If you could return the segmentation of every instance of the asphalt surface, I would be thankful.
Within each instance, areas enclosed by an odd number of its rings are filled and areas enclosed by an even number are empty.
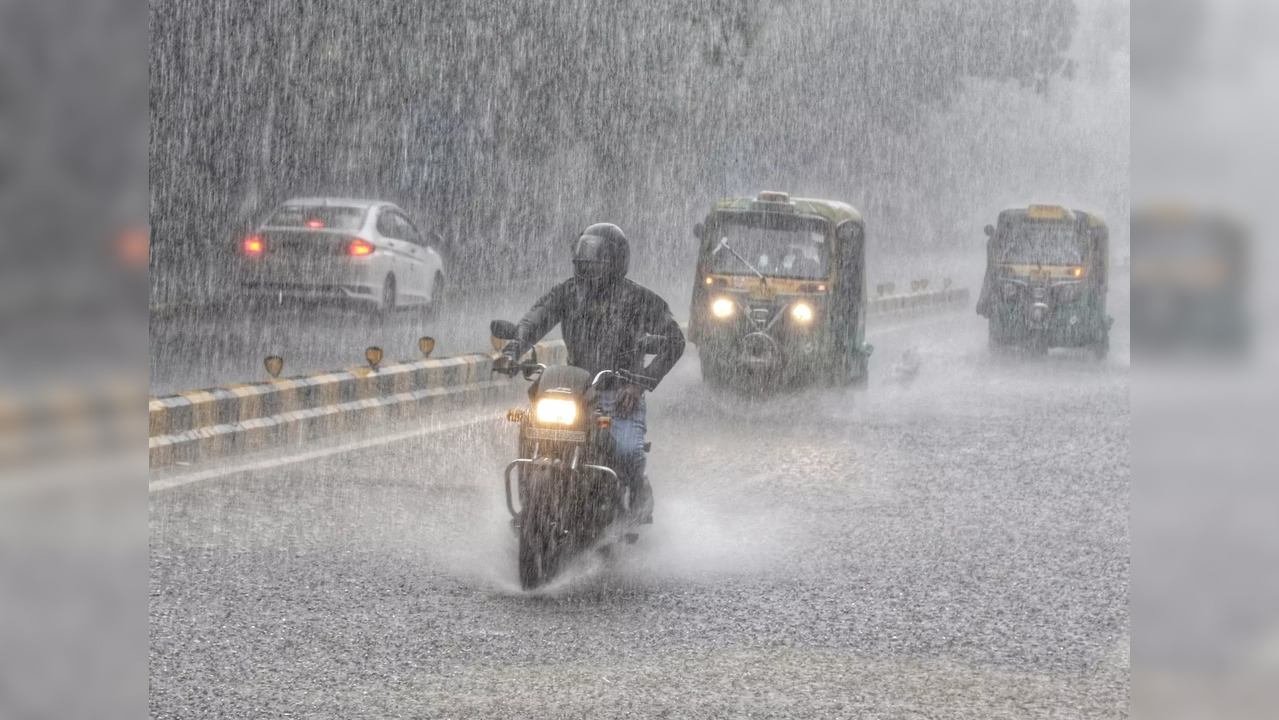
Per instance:
[[[150,701],[152,717],[462,718],[735,717],[914,718],[1125,718],[1128,706],[1129,446],[1127,317],[1116,322],[1113,354],[1104,363],[1067,351],[1041,358],[990,354],[982,321],[969,312],[873,329],[872,387],[865,393],[818,391],[752,401],[710,391],[700,383],[693,350],[650,400],[651,475],[657,498],[656,523],[634,548],[613,561],[585,560],[545,592],[521,594],[500,489],[501,468],[512,455],[513,427],[491,422],[299,463],[207,480],[150,494]]]

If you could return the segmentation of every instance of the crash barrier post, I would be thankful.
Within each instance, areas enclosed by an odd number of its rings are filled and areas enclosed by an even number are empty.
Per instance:
[[[149,399],[149,457],[151,468],[185,464],[314,441],[323,438],[360,431],[384,422],[411,421],[441,410],[478,404],[515,386],[508,377],[492,375],[492,353],[473,354],[379,365],[378,369],[358,367],[178,393]],[[911,315],[967,306],[968,289],[946,289],[912,294],[876,297],[867,302],[869,316]],[[562,340],[540,343],[537,347],[539,358],[549,364],[566,362],[567,353]]]

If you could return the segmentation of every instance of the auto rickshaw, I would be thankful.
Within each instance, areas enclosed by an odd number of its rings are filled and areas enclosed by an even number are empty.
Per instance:
[[[1132,341],[1134,352],[1154,358],[1176,356],[1239,357],[1245,355],[1253,338],[1249,313],[1249,238],[1243,223],[1228,214],[1180,205],[1160,205],[1135,208],[1131,224],[1131,295]]]
[[[700,241],[690,316],[689,340],[698,345],[703,379],[709,383],[758,389],[808,383],[866,386],[867,363],[873,348],[865,342],[865,224],[859,212],[844,202],[796,198],[782,192],[763,192],[754,198],[729,198],[715,204],[703,223],[695,225],[694,234]]]
[[[1100,358],[1109,351],[1109,330],[1114,320],[1106,314],[1109,258],[1109,235],[1106,223],[1099,215],[1054,205],[1032,205],[1001,211],[996,226],[987,225],[987,268],[976,312],[989,319],[989,340],[994,348],[1020,344],[1042,353],[1051,347],[1088,347]]]

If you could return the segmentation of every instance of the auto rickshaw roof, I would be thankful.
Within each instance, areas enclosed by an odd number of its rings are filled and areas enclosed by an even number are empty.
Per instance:
[[[804,198],[787,198],[785,202],[769,202],[764,199],[769,196],[785,196],[780,193],[762,193],[757,198],[748,197],[728,198],[719,201],[713,206],[713,211],[742,212],[780,212],[780,210],[770,210],[768,206],[788,204],[794,209],[786,212],[801,216],[817,217],[830,222],[833,227],[850,220],[864,227],[864,219],[858,210],[844,202],[820,199]]]
[[[1016,218],[1044,219],[1051,220],[1056,219],[1072,221],[1080,217],[1084,218],[1088,224],[1094,227],[1107,227],[1106,222],[1099,214],[1077,209],[1072,210],[1060,205],[1033,204],[1027,207],[1008,208],[998,213],[1001,223]]]

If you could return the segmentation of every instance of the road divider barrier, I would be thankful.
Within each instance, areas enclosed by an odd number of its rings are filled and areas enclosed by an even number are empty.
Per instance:
[[[358,432],[382,423],[412,421],[441,410],[461,408],[483,402],[519,387],[507,377],[491,374],[493,354],[485,352],[434,359],[425,359],[380,365],[382,358],[370,348],[369,367],[357,367],[225,386],[149,398],[149,461],[152,468],[191,464],[218,458],[301,444],[333,436]],[[968,289],[951,289],[876,297],[868,301],[868,316],[908,316],[967,306]],[[547,364],[565,363],[568,354],[562,340],[538,343],[538,359]]]

